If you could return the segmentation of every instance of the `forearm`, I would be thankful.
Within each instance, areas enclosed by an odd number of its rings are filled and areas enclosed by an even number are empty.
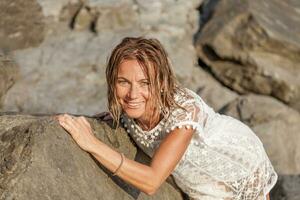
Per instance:
[[[148,194],[152,194],[156,189],[159,181],[155,175],[154,170],[150,167],[124,157],[124,160],[122,166],[119,170],[118,175],[120,178],[144,192]],[[108,146],[102,142],[97,139],[88,152],[92,154],[100,163],[108,169],[113,172],[118,168],[121,162],[121,158],[120,153],[112,149]]]

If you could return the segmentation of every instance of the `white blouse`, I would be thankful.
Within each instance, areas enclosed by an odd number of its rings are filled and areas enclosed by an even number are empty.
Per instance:
[[[250,200],[259,199],[266,199],[265,197],[270,191],[277,181],[277,175],[272,166],[266,154],[262,143],[249,127],[241,122],[231,117],[215,113],[197,94],[185,88],[183,91],[178,91],[175,96],[175,100],[182,108],[171,108],[169,117],[160,121],[151,131],[143,131],[136,123],[125,114],[122,115],[121,121],[129,134],[141,149],[147,154],[152,157],[161,142],[170,132],[176,128],[194,129],[195,130],[192,140],[183,156],[172,173],[176,183],[186,194],[193,199],[209,200],[224,199]]]

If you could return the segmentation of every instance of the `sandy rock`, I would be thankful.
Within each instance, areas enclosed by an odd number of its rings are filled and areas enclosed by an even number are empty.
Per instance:
[[[84,6],[84,7],[81,8],[76,15],[75,14],[74,21],[72,27],[75,30],[81,31],[82,30],[87,30],[92,29],[93,22],[95,17],[94,17],[89,8]]]
[[[108,56],[112,48],[125,36],[138,36],[143,35],[160,39],[168,51],[174,66],[176,73],[181,80],[190,80],[192,76],[192,72],[196,62],[196,56],[192,41],[193,31],[197,30],[197,6],[202,1],[179,2],[172,6],[171,1],[162,3],[164,12],[160,13],[163,17],[163,21],[157,21],[157,26],[147,29],[150,25],[149,18],[143,22],[141,16],[145,14],[136,11],[143,5],[133,3],[132,1],[127,0],[125,1],[86,1],[82,3],[81,8],[86,9],[84,14],[75,15],[74,10],[79,9],[80,5],[77,1],[73,2],[59,2],[61,10],[57,17],[64,20],[58,22],[47,19],[47,36],[40,46],[14,52],[16,62],[20,67],[20,80],[8,92],[3,100],[3,111],[8,111],[38,113],[48,113],[67,112],[79,114],[94,114],[101,111],[106,110],[105,64]],[[101,12],[116,11],[115,16],[118,12],[124,22],[125,16],[131,10],[135,10],[136,14],[132,13],[131,19],[122,26],[108,28],[104,23],[100,23]],[[94,27],[95,32],[86,29],[90,24],[95,22],[94,19],[83,16],[92,15],[96,15],[99,14]],[[106,16],[103,20],[107,20],[108,24],[115,24],[114,20],[118,18]],[[171,13],[177,13],[177,17],[180,24],[176,25],[174,17]],[[83,27],[76,30],[68,28],[73,19],[75,20],[71,27]],[[44,10],[49,9],[45,0],[41,4]],[[84,19],[81,24],[80,19],[82,16]],[[74,13],[74,16],[70,16],[69,13]],[[58,2],[53,2],[53,4],[58,4]]]
[[[13,85],[17,80],[19,75],[19,69],[17,65],[7,56],[6,56],[0,52],[0,109],[1,111],[2,99],[2,98],[6,93]]]
[[[296,200],[300,199],[300,194],[299,190],[300,186],[300,175],[281,175],[278,177],[278,181],[276,185],[272,191],[270,198],[276,200],[280,200],[284,199],[289,200]]]
[[[58,123],[49,117],[39,117],[20,115],[1,115],[0,118],[0,175],[0,199],[16,199],[20,200],[25,199],[99,199],[129,199],[170,199],[182,199],[179,192],[167,183],[164,184],[154,197],[150,198],[139,193],[133,188],[116,177],[111,177],[111,173],[104,168],[87,153],[83,151],[75,144],[73,140],[58,124]],[[90,121],[95,131],[97,137],[110,146],[123,153],[130,159],[134,159],[136,153],[136,149],[131,143],[127,135],[123,129],[113,130],[106,124],[92,119]]]
[[[300,88],[299,67],[297,67],[300,60],[299,54],[300,48],[299,25],[300,15],[298,11],[300,5],[294,0],[289,0],[284,2],[276,0],[250,1],[242,1],[226,0],[219,2],[216,7],[211,19],[206,23],[198,37],[197,44],[197,51],[200,58],[204,63],[208,65],[213,73],[222,83],[235,90],[241,93],[253,92],[273,96],[299,110]]]
[[[184,85],[184,86],[192,90],[198,94],[199,94],[202,99],[211,107],[217,112],[229,103],[233,101],[234,99],[238,97],[237,93],[227,88],[214,79],[211,74],[207,72],[198,66],[199,67],[194,67],[192,72],[193,76],[189,79],[184,79],[179,81]]]
[[[36,46],[42,42],[44,38],[44,25],[42,12],[40,7],[36,0],[27,0],[29,1],[17,0],[12,1],[10,0],[1,0],[0,3],[0,49],[4,50],[8,52],[17,49],[21,49]]]
[[[121,38],[125,36],[124,33],[112,35],[108,34],[104,34],[98,37],[91,33],[70,31],[57,37],[49,37],[37,48],[28,49],[21,51],[15,53],[15,59],[20,68],[20,79],[11,89],[6,95],[3,104],[3,110],[8,111],[38,113],[48,113],[63,112],[93,114],[102,111],[106,109],[105,61],[111,49]],[[31,59],[34,57],[38,59]]]
[[[37,0],[42,9],[43,15],[46,17],[51,17],[57,20],[59,19],[59,15],[64,6],[68,4],[69,3],[77,3],[81,0]]]

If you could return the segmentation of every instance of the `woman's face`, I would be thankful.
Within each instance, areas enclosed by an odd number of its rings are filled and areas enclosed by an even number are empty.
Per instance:
[[[149,87],[149,79],[138,62],[139,61],[133,60],[124,60],[120,65],[118,71],[116,87],[116,92],[118,100],[121,106],[123,111],[131,118],[137,119],[141,121],[145,120],[146,106],[150,96]]]

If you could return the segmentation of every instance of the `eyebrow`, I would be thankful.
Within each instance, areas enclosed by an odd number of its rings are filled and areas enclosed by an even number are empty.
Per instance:
[[[123,79],[129,82],[131,82],[129,80],[123,77],[117,77],[117,79]],[[138,80],[138,82],[143,81],[149,81],[149,79],[145,79],[147,78]]]

